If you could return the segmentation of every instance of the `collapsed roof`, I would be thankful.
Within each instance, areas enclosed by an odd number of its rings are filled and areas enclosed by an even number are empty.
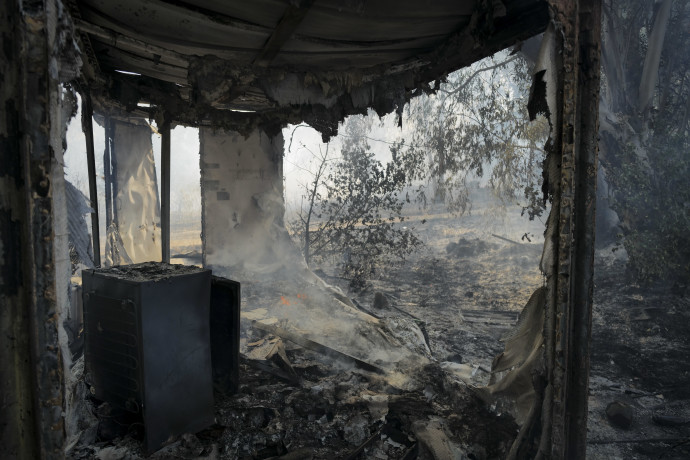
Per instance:
[[[370,106],[380,115],[401,110],[410,97],[432,89],[448,73],[544,31],[549,18],[546,2],[539,0],[478,0],[404,1],[262,0],[247,2],[227,2],[216,0],[127,0],[116,2],[104,0],[71,0],[70,9],[85,52],[85,83],[100,104],[101,111],[114,103],[125,110],[193,125],[210,124],[245,132],[257,126],[274,132],[287,122],[308,121],[326,137],[336,134],[338,122],[349,114],[365,113]]]

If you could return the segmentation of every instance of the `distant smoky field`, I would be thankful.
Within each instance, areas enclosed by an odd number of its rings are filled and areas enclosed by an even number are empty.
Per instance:
[[[408,216],[404,225],[414,226],[425,244],[423,248],[405,260],[377,266],[364,290],[348,292],[348,281],[338,277],[338,261],[312,268],[330,283],[338,285],[370,313],[386,318],[401,316],[413,319],[424,328],[434,360],[462,365],[477,385],[488,384],[492,359],[504,349],[502,338],[511,330],[530,295],[545,282],[538,267],[543,243],[543,223],[521,216],[519,207],[504,209],[486,198],[474,201],[471,213],[459,216],[434,207]],[[591,355],[588,458],[690,458],[690,425],[662,426],[652,420],[657,414],[690,419],[690,299],[669,286],[645,287],[633,283],[626,275],[624,262],[608,249],[596,253]],[[634,412],[632,425],[628,430],[613,426],[605,416],[606,405],[617,400],[630,404]],[[525,233],[532,240],[521,239]],[[496,236],[513,240],[508,242]]]
[[[453,361],[489,369],[494,356],[502,351],[503,345],[500,339],[514,325],[521,310],[533,292],[542,285],[543,279],[538,267],[543,243],[543,224],[520,215],[521,209],[515,206],[507,208],[492,200],[488,193],[475,191],[470,212],[460,215],[447,212],[441,204],[423,210],[415,209],[408,212],[402,225],[413,227],[425,245],[405,260],[393,260],[377,266],[371,274],[364,289],[355,291],[349,288],[348,281],[339,277],[339,260],[313,267],[325,280],[342,288],[365,309],[382,317],[403,316],[417,320],[425,329],[432,354],[437,361]],[[384,296],[387,306],[382,306],[374,298]]]

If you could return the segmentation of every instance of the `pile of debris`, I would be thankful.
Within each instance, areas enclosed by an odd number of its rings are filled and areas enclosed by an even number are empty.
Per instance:
[[[313,458],[444,459],[467,458],[484,459],[505,457],[519,429],[510,415],[492,412],[462,373],[448,363],[440,363],[432,357],[427,336],[419,320],[411,316],[382,317],[350,300],[339,289],[329,286],[317,277],[283,271],[242,283],[242,317],[240,339],[240,383],[235,395],[215,391],[215,424],[200,432],[169,439],[167,444],[150,458],[175,458],[302,459]],[[67,458],[136,459],[146,457],[141,441],[145,427],[136,418],[94,398],[80,359],[73,368],[72,406],[77,434],[70,441]]]
[[[335,355],[327,355],[295,344],[276,335],[254,328],[248,332],[246,351],[241,360],[241,382],[238,393],[233,395],[217,395],[215,408],[216,424],[200,433],[183,435],[150,457],[157,458],[317,459],[321,458],[434,459],[472,458],[478,459],[503,458],[519,428],[509,416],[493,414],[468,386],[450,376],[436,363],[428,364],[402,379],[387,372],[359,368],[356,363]],[[139,442],[142,426],[115,423],[112,408],[89,398],[88,385],[81,379],[78,384],[82,389],[75,394],[85,398],[93,423],[71,447],[68,458],[135,459],[145,457]]]

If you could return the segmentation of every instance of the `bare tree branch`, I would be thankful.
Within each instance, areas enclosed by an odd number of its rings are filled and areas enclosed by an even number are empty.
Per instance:
[[[437,90],[446,94],[450,96],[456,94],[464,89],[475,77],[483,72],[489,71],[504,66],[509,63],[517,59],[519,57],[516,55],[511,58],[491,66],[485,67],[477,70],[472,74],[459,86],[450,91],[442,89]]]

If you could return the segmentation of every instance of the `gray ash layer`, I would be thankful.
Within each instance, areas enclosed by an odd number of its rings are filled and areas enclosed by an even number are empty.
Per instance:
[[[146,262],[143,263],[95,269],[93,273],[101,275],[138,282],[153,281],[160,281],[175,276],[192,274],[207,271],[198,267],[179,264],[170,264],[159,262]]]

